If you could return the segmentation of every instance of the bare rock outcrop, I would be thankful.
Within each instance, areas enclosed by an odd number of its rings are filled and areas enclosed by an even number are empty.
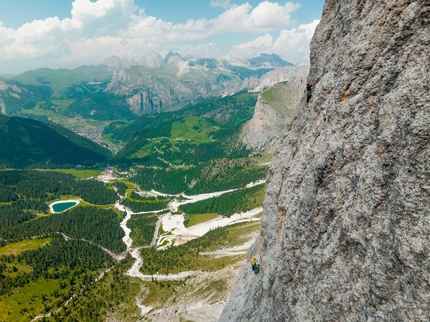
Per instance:
[[[295,111],[299,104],[304,90],[304,79],[299,79],[291,80],[278,83],[260,93],[257,103],[255,107],[253,117],[249,122],[247,128],[245,128],[244,143],[248,145],[252,149],[254,154],[261,153],[275,143],[286,126],[291,120]]]
[[[154,52],[153,52],[148,56],[144,56],[140,58],[139,63],[144,66],[147,66],[153,68],[158,68],[163,64],[164,60],[158,53]]]
[[[308,105],[303,101],[297,116],[288,127],[278,146],[269,173],[260,235],[248,254],[248,259],[256,255],[261,263],[261,273],[254,276],[249,263],[242,268],[229,301],[219,321],[430,321],[430,98],[430,0],[380,0],[326,0],[322,18],[311,44],[311,62],[309,78],[315,85],[313,97]]]
[[[283,67],[278,67],[274,70],[266,73],[260,78],[251,77],[244,80],[241,86],[241,90],[249,90],[255,92],[259,92],[280,82],[289,81],[304,81],[308,72],[309,68],[308,66],[287,66]]]
[[[24,90],[20,88],[19,87],[12,83],[8,83],[4,81],[0,80],[0,113],[2,114],[6,114],[7,112],[5,101],[12,97],[19,100],[21,98],[21,94]]]
[[[162,103],[160,99],[150,91],[147,89],[143,89],[126,100],[131,109],[136,115],[151,114],[160,113],[162,110]]]

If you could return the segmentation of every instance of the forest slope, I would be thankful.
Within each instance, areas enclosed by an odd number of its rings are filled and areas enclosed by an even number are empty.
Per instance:
[[[106,149],[87,139],[76,134],[71,131],[54,124],[47,124],[34,120],[16,117],[9,117],[4,115],[0,115],[0,135],[2,138],[2,145],[0,151],[0,167],[22,168],[27,167],[73,167],[77,165],[81,165],[90,166],[100,162],[106,162],[110,152]]]

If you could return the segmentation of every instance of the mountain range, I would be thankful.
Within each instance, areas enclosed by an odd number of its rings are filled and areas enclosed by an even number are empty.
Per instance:
[[[190,116],[203,117],[221,130],[210,135],[220,136],[230,127],[236,143],[228,140],[221,143],[238,148],[247,147],[249,153],[261,153],[274,142],[285,124],[285,116],[289,115],[301,93],[301,87],[308,67],[297,67],[275,55],[264,54],[251,59],[228,57],[219,60],[207,58],[196,59],[183,57],[177,53],[170,52],[163,58],[155,52],[136,61],[112,56],[97,66],[82,66],[72,70],[43,68],[0,80],[0,106],[3,114],[44,121],[45,125],[36,126],[45,132],[40,134],[34,132],[35,125],[29,121],[14,118],[7,124],[11,125],[4,134],[15,137],[22,149],[15,149],[14,153],[20,152],[23,157],[19,162],[3,159],[4,166],[27,167],[34,163],[39,166],[47,160],[60,160],[52,157],[48,149],[40,148],[39,159],[22,152],[26,149],[23,138],[33,132],[34,139],[30,144],[36,144],[36,138],[46,137],[45,129],[58,130],[53,124],[60,125],[105,146],[116,152],[122,147],[117,145],[128,143],[118,156],[112,160],[115,164],[141,162],[131,156],[137,156],[142,148],[133,138],[153,138],[160,137],[158,126],[167,126],[166,130],[171,131],[172,123]],[[258,92],[284,81],[277,90],[266,92],[264,99],[255,100],[256,95],[245,95],[246,92]],[[107,154],[102,147],[91,147],[104,157],[89,158],[95,162],[106,160]],[[266,100],[275,93],[283,103],[276,107]],[[89,162],[71,158],[67,164],[71,165]],[[21,132],[11,124],[22,123]],[[153,133],[138,134],[144,129]],[[45,151],[48,155],[41,157],[40,152]],[[247,109],[241,110],[240,105],[245,104]],[[195,145],[199,149],[208,145]],[[238,96],[234,93],[244,93]]]
[[[189,103],[205,97],[228,95],[244,90],[258,90],[262,85],[259,80],[265,80],[263,86],[270,86],[279,81],[302,77],[306,71],[306,67],[297,67],[275,55],[264,54],[249,60],[231,57],[220,60],[206,58],[198,59],[186,59],[175,53],[170,53],[163,59],[157,52],[136,61],[112,56],[97,66],[82,66],[73,70],[60,69],[56,70],[45,68],[26,72],[13,77],[0,79],[0,106],[2,114],[21,115],[34,118],[43,118],[42,114],[54,122],[61,115],[97,120],[130,120],[140,115],[157,113],[180,108]],[[267,74],[278,69],[278,75],[271,81],[267,82]]]
[[[222,59],[201,58],[197,59],[183,57],[177,53],[169,53],[164,58],[155,52],[149,55],[136,60],[111,56],[98,65],[78,67],[72,70],[42,68],[6,78],[0,78],[0,108],[2,115],[19,116],[58,124],[109,148],[116,153],[121,147],[104,132],[111,123],[120,124],[127,124],[143,115],[152,115],[179,110],[190,104],[195,104],[208,98],[224,97],[245,91],[259,92],[280,82],[287,82],[302,86],[308,67],[301,64],[297,66],[283,60],[279,56],[264,54],[251,59],[230,56]],[[276,122],[277,134],[283,127],[283,116]],[[244,142],[255,148],[255,140],[249,136]],[[263,122],[266,129],[273,126],[268,122]],[[274,140],[266,136],[263,141]],[[302,94],[295,90],[295,95]],[[256,132],[250,131],[251,136]]]

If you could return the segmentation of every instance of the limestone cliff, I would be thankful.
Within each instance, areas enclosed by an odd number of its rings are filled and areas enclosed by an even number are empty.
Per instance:
[[[285,127],[291,120],[294,113],[299,103],[304,90],[304,75],[301,79],[291,79],[288,81],[278,83],[260,93],[257,103],[254,110],[253,118],[249,121],[248,125],[245,129],[244,143],[251,147],[255,154],[262,152],[272,145],[279,138],[280,134]]]
[[[255,254],[261,263],[261,273],[255,277],[249,263],[240,270],[238,280],[219,321],[430,321],[430,315],[430,104],[430,0],[326,0],[322,18],[311,44],[311,62],[309,78],[316,85],[313,96],[308,106],[303,100],[297,116],[289,126],[280,142],[269,172],[260,236],[247,255],[248,259]]]
[[[285,67],[278,67],[274,70],[266,73],[260,78],[251,77],[244,80],[241,86],[241,90],[248,90],[256,92],[259,92],[265,89],[274,85],[279,82],[288,81],[301,81],[305,78],[310,66],[287,66]]]

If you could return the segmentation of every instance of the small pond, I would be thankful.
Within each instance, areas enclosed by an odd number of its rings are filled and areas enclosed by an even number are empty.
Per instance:
[[[80,201],[78,200],[61,200],[63,201],[58,201],[50,204],[49,207],[51,212],[54,213],[60,213],[65,211],[79,204]]]

